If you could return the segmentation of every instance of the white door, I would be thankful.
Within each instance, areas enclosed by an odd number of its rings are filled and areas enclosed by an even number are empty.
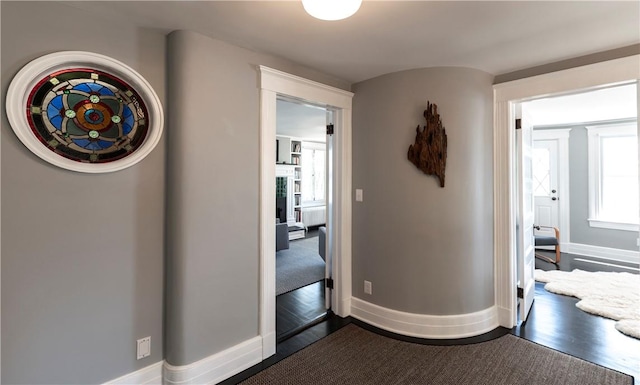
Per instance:
[[[526,112],[523,105],[523,118],[521,122],[521,128],[516,131],[518,190],[517,242],[518,264],[518,278],[520,321],[525,321],[533,303],[535,288],[534,274],[535,264],[533,228],[534,224],[533,173],[532,161],[533,151],[532,126],[527,123]]]
[[[543,235],[555,236],[555,231],[550,227],[559,227],[558,158],[558,140],[535,140],[533,151],[533,184],[535,217],[535,224],[539,226],[545,226],[536,232]]]
[[[334,202],[332,201],[333,193],[333,164],[334,148],[333,135],[327,135],[326,140],[325,182],[326,216],[325,214],[326,221],[325,225],[326,231],[325,256],[325,275],[326,279],[333,279],[333,254],[332,254],[334,242],[333,219],[333,206]],[[325,306],[327,310],[331,309],[331,304],[332,290],[327,285],[325,288]],[[327,108],[327,125],[333,125],[335,112]]]

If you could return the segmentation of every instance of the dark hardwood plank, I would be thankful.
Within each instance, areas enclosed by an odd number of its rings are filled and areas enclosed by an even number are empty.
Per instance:
[[[514,328],[512,333],[526,339],[588,361],[634,376],[636,384],[640,381],[640,340],[629,337],[617,331],[614,326],[615,321],[581,311],[575,305],[580,299],[551,293],[545,290],[543,283],[536,283],[534,303],[526,323]],[[638,267],[631,264],[607,261],[595,258],[563,253],[559,266],[536,259],[536,268],[547,270],[558,269],[564,271],[579,269],[587,271],[635,272],[633,270],[607,265],[612,264],[628,267]],[[605,263],[605,264],[583,262],[582,259]]]
[[[276,334],[279,341],[284,337],[291,334],[294,330],[299,330],[309,324],[314,322],[326,314],[325,303],[324,281],[320,281],[296,290],[280,295],[276,297]]]

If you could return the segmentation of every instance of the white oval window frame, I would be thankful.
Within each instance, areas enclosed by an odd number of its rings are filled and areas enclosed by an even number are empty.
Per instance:
[[[100,54],[81,51],[63,51],[42,56],[26,64],[16,75],[11,82],[6,95],[6,111],[9,122],[13,130],[21,142],[36,155],[47,162],[62,168],[78,172],[91,173],[105,173],[117,171],[127,168],[141,161],[155,148],[161,137],[164,124],[164,116],[161,103],[157,95],[149,83],[136,71],[122,62]],[[41,79],[56,71],[79,67],[84,67],[99,70],[113,75],[128,83],[142,98],[148,110],[150,124],[147,135],[142,145],[126,157],[108,163],[84,163],[66,158],[52,151],[41,142],[32,131],[25,112],[29,95],[31,91]]]

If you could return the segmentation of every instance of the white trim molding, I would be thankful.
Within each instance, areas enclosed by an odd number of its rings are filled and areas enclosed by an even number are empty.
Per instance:
[[[640,264],[640,251],[619,249],[598,246],[583,244],[569,243],[561,247],[562,251],[568,253],[614,261],[627,263]]]
[[[539,129],[535,125],[533,128],[533,140],[548,140],[569,139],[570,135],[571,128],[555,129]]]
[[[175,366],[169,364],[165,362],[163,368],[163,384],[167,385],[208,384],[212,384],[217,383],[234,375],[262,361],[262,338],[255,337],[251,339],[189,365]]]
[[[391,332],[407,336],[435,339],[445,339],[462,338],[479,335],[490,331],[499,326],[497,309],[493,307],[477,312],[466,314],[440,316],[409,313],[386,308],[370,303],[354,297],[351,301],[351,316],[369,324]]]
[[[162,384],[162,369],[164,361],[160,361],[158,362],[136,371],[106,382],[102,385],[129,385],[133,384],[140,385],[158,385]]]
[[[515,104],[556,94],[568,94],[610,86],[614,84],[624,84],[637,83],[640,78],[640,54],[627,57],[584,66],[494,85],[494,204],[495,296],[500,325],[511,329],[517,323],[516,278],[515,270],[517,263],[515,249],[515,201],[514,188],[516,181],[514,173],[514,140]]]
[[[334,280],[334,287],[331,297],[332,309],[334,313],[342,317],[348,316],[350,309],[348,300],[351,296],[351,127],[351,113],[353,93],[316,82],[263,66],[259,66],[260,82],[260,180],[260,238],[259,242],[260,264],[260,316],[259,333],[262,339],[262,360],[275,354],[275,225],[274,217],[275,209],[275,191],[273,184],[275,179],[276,149],[276,101],[278,97],[291,98],[333,110],[335,131],[333,138],[334,143],[332,205],[329,215],[332,220],[332,225],[327,226],[328,237],[334,240],[327,252],[332,258],[332,276]]]
[[[586,218],[589,223],[590,227],[603,228],[608,229],[628,231],[634,232],[638,232],[640,228],[640,224],[634,223],[616,222],[603,220],[592,218]]]

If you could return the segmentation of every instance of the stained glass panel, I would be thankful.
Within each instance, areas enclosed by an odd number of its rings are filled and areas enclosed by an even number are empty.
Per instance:
[[[144,142],[148,132],[149,122],[147,107],[139,94],[124,81],[112,75],[94,69],[82,68],[74,68],[54,72],[39,81],[29,94],[26,109],[27,119],[34,134],[48,149],[66,158],[83,163],[103,163],[110,162],[126,157],[138,149]]]

